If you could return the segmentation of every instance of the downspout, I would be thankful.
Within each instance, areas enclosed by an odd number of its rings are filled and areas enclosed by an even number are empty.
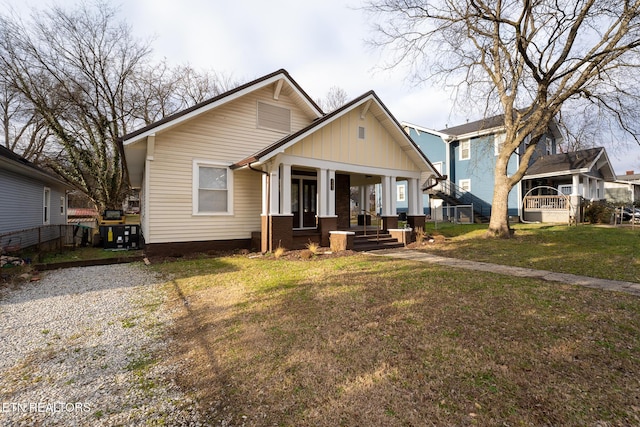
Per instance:
[[[266,229],[267,247],[268,251],[272,251],[271,237],[270,233],[271,233],[269,217],[270,209],[270,191],[271,187],[270,176],[268,172],[262,170],[254,169],[251,165],[251,163],[246,164],[250,170],[261,173],[266,175],[266,180],[267,185],[266,194],[266,213],[265,211],[266,219]]]

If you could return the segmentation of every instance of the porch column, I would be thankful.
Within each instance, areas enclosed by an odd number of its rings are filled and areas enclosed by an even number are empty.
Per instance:
[[[419,179],[407,179],[408,187],[408,215],[412,216],[419,215],[423,214],[423,201],[422,195],[419,190]]]
[[[397,228],[398,222],[396,210],[396,179],[392,176],[384,176],[382,180],[382,213],[381,218],[383,223],[382,230],[387,230],[391,228]]]
[[[408,194],[409,200],[407,221],[408,225],[412,230],[409,240],[411,242],[415,241],[416,229],[424,229],[425,220],[423,202],[423,196],[420,190],[420,183],[419,179],[408,179]]]
[[[604,185],[605,181],[603,180],[599,180],[598,183],[599,194],[597,195],[600,200],[606,199],[605,198],[605,190]],[[632,197],[632,201],[633,203],[633,199]]]
[[[268,215],[269,212],[268,207],[269,195],[268,197],[269,191],[269,176],[265,174],[262,174],[262,202],[261,215],[264,216]]]
[[[281,207],[280,203],[282,190],[289,187],[289,207],[290,205],[290,168],[289,171],[289,180],[287,184],[280,181],[280,167],[275,167],[269,171],[268,177],[263,175],[263,211],[261,229],[261,252],[267,252],[272,251],[279,247],[291,250],[293,242],[293,216],[291,213],[287,214],[281,214]]]
[[[579,175],[575,174],[573,175],[572,176],[572,191],[571,195],[574,196],[580,195],[579,194]]]
[[[327,195],[328,199],[327,208],[327,216],[336,216],[336,189],[337,185],[336,176],[335,170],[327,170],[327,177],[329,188],[328,194]]]
[[[589,177],[585,176],[584,178],[583,176],[583,183],[584,181],[583,188],[584,198],[589,200],[592,198],[591,193],[592,195],[591,186],[591,180]]]
[[[330,244],[330,231],[335,231],[338,229],[337,222],[337,217],[335,213],[335,198],[336,184],[335,170],[320,169],[317,171],[318,195],[317,217],[318,230],[320,233],[321,246],[328,247]]]
[[[269,206],[268,210],[269,214],[277,214],[280,212],[279,207],[280,209],[279,201],[280,191],[279,168],[274,168],[269,173],[270,185]]]
[[[579,205],[580,206],[579,181],[579,175],[575,173],[572,177],[572,193],[570,197],[571,203],[571,215],[573,215],[576,222],[577,223],[581,222]]]
[[[281,189],[280,206],[280,212],[283,214],[292,215],[291,208],[291,164],[281,164],[281,181],[280,185]]]

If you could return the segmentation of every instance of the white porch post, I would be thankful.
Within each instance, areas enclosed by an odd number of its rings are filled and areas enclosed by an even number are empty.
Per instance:
[[[358,215],[365,214],[368,210],[368,201],[367,186],[359,186],[359,200]]]
[[[282,164],[281,181],[280,213],[285,214],[291,214],[291,174],[291,164]]]
[[[579,194],[579,175],[575,174],[573,175],[572,176],[572,191],[571,195],[574,196],[580,195]]]
[[[601,200],[605,198],[604,180],[599,180],[598,183],[598,189],[599,189],[598,193],[598,198]],[[633,195],[632,196],[633,198]],[[633,200],[632,201],[633,203]]]
[[[267,215],[268,213],[268,203],[269,197],[268,199],[269,189],[268,191],[269,183],[268,175],[264,174],[262,174],[262,215]]]
[[[392,176],[384,176],[382,180],[382,216],[390,217],[396,215],[396,205],[397,194],[396,181],[396,177]]]
[[[414,178],[407,180],[408,186],[408,214],[413,216],[417,215],[421,215],[423,211],[423,198],[419,191],[419,180]]]
[[[327,196],[328,200],[327,201],[327,216],[336,216],[336,206],[335,202],[336,198],[335,196],[336,188],[337,182],[336,184],[336,179],[335,170],[327,170],[328,189]]]
[[[268,214],[279,214],[279,194],[280,196],[279,168],[275,168],[270,171],[269,176],[271,185],[270,192],[269,203],[269,207]]]
[[[318,198],[317,215],[320,217],[324,217],[328,215],[328,177],[326,169],[319,169],[317,173],[318,191]]]
[[[381,184],[381,216],[385,217],[390,215],[391,193],[391,176],[383,176]]]
[[[589,177],[585,176],[583,178],[583,196],[586,200],[591,198],[591,182]]]

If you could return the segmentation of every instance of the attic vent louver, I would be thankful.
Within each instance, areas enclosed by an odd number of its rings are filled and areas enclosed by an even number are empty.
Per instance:
[[[365,139],[365,128],[361,126],[359,126],[358,129],[358,138],[361,139]]]
[[[291,112],[289,109],[262,102],[258,102],[257,110],[257,123],[259,128],[262,128],[279,131],[288,133],[291,132]]]

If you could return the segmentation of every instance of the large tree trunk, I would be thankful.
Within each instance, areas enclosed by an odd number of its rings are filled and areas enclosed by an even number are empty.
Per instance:
[[[495,182],[493,196],[491,215],[487,237],[494,237],[507,238],[511,237],[511,231],[509,223],[508,206],[508,199],[509,193],[513,186],[508,176],[497,167],[495,171]]]

